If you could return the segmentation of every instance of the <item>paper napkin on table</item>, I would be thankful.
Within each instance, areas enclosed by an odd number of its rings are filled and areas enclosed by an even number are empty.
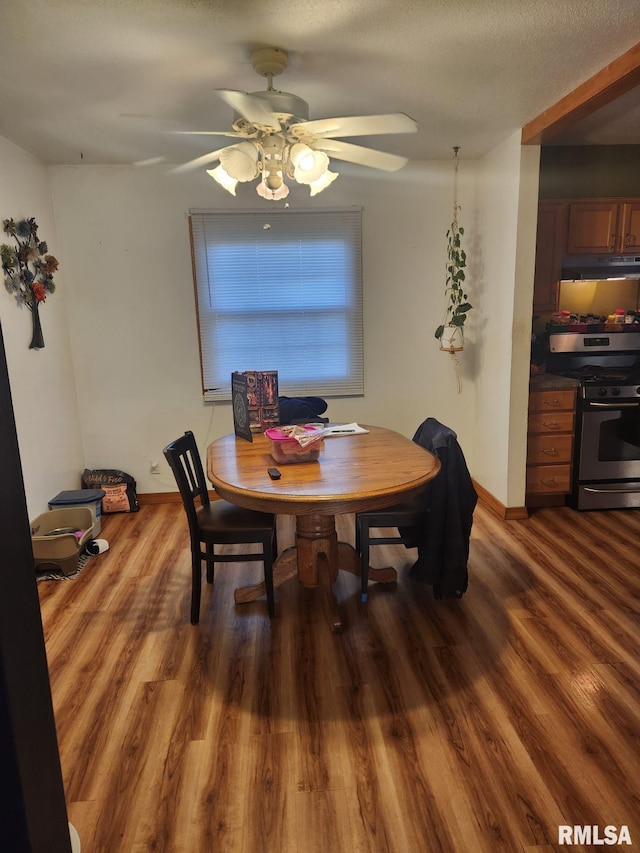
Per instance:
[[[362,434],[367,433],[370,431],[361,427],[356,423],[351,423],[347,424],[337,424],[326,428],[323,432],[324,436],[327,437],[354,434]]]

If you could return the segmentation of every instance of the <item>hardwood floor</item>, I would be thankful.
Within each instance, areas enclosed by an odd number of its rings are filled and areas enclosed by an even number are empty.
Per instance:
[[[190,562],[186,521],[179,504],[143,506],[138,514],[106,516],[101,534],[110,541],[110,551],[91,560],[76,580],[39,584],[69,817],[80,833],[83,853],[219,853],[297,853],[369,851],[467,853],[558,851],[558,825],[627,826],[634,846],[640,845],[638,603],[640,587],[640,511],[579,513],[563,508],[539,510],[528,520],[503,522],[481,505],[477,507],[471,545],[469,590],[460,601],[433,601],[431,589],[411,583],[404,571],[416,553],[395,545],[372,548],[373,566],[395,564],[401,571],[397,587],[371,586],[368,605],[359,603],[358,578],[341,572],[336,591],[348,625],[340,636],[329,632],[320,591],[301,588],[295,579],[277,589],[277,619],[269,622],[265,600],[234,606],[233,588],[260,579],[260,563],[219,566],[214,587],[204,584],[201,624],[189,625]],[[280,548],[292,543],[293,519],[280,518]],[[352,517],[338,517],[339,537],[353,542]]]

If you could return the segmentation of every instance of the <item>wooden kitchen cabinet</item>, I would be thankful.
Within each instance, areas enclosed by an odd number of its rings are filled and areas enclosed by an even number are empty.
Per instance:
[[[623,203],[622,208],[622,251],[632,253],[640,252],[640,200],[637,199]]]
[[[544,201],[539,203],[538,214],[534,282],[533,315],[556,311],[558,303],[558,294],[563,258],[566,249],[569,206],[566,202]]]
[[[595,199],[570,202],[568,227],[567,254],[614,254],[640,251],[640,199]]]
[[[576,388],[560,389],[549,387],[530,391],[527,448],[526,485],[527,504],[529,496],[539,496],[543,495],[562,496],[571,492],[571,484],[576,398]]]

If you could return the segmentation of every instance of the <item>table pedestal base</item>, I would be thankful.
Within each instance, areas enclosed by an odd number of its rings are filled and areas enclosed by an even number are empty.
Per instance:
[[[338,541],[335,525],[335,517],[331,515],[310,514],[296,517],[296,546],[288,549],[281,554],[274,563],[274,586],[278,587],[297,574],[301,583],[308,587],[322,587],[325,593],[330,623],[334,632],[340,632],[342,625],[333,588],[339,569],[360,576],[360,557],[351,544]],[[234,597],[237,604],[255,600],[265,594],[265,584],[262,582],[253,586],[240,588],[235,591]],[[397,571],[392,568],[377,569],[369,568],[369,580],[385,583],[397,582]]]

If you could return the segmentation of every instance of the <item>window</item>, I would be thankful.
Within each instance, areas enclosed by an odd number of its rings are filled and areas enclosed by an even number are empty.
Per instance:
[[[219,212],[191,211],[191,226],[204,399],[209,401],[230,399],[231,372],[239,370],[278,370],[280,393],[289,396],[343,396],[363,394],[361,209],[338,210],[292,211],[287,209],[273,212]]]

